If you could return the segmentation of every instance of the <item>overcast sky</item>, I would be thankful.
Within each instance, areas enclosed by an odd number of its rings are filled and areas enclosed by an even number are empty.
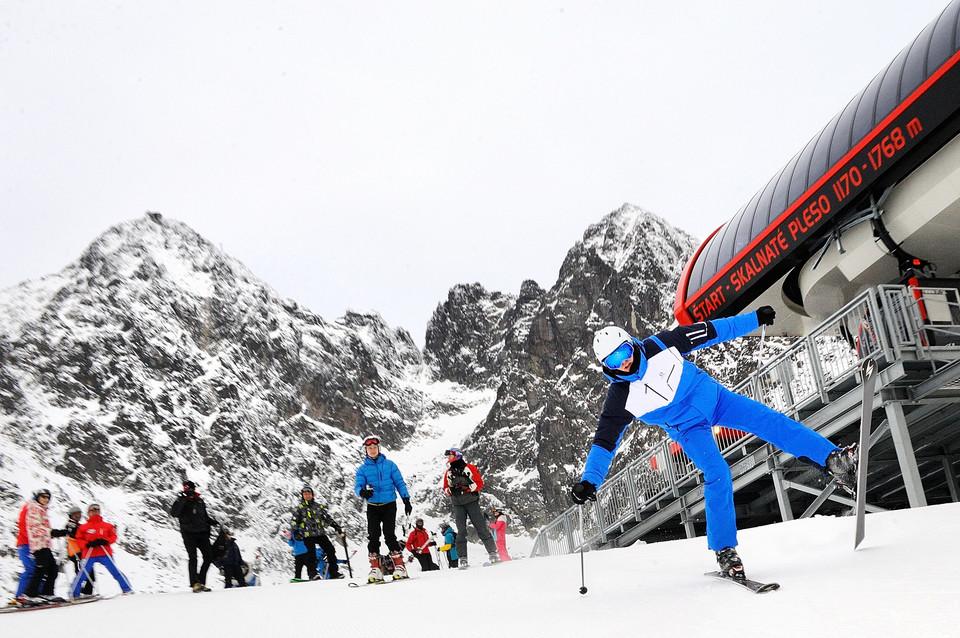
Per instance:
[[[626,202],[646,208],[701,239],[729,218],[948,4],[947,0],[674,1],[455,1],[91,1],[0,0],[0,288],[59,271],[109,226],[155,211],[184,222],[245,264],[274,288],[332,321],[349,308],[378,310],[391,325],[406,327],[421,346],[428,317],[456,283],[479,282],[489,289],[515,294],[525,278],[552,287],[563,258],[587,227]]]

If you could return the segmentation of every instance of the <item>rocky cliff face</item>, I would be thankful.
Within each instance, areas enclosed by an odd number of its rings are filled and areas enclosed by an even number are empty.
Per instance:
[[[423,356],[406,331],[390,329],[377,314],[351,314],[331,323],[282,296],[184,225],[153,214],[108,230],[73,264],[60,273],[4,291],[0,299],[0,397],[3,429],[0,468],[25,467],[37,479],[77,502],[96,501],[106,488],[127,491],[130,511],[144,523],[137,537],[151,539],[155,525],[169,530],[175,523],[164,511],[183,477],[192,478],[207,494],[231,494],[219,507],[229,525],[272,533],[285,520],[303,481],[322,486],[322,495],[360,528],[359,504],[352,493],[353,475],[359,456],[358,439],[374,427],[395,448],[413,432],[428,405],[419,384]],[[12,532],[17,513],[3,511],[3,532]],[[12,489],[14,471],[2,477]]]

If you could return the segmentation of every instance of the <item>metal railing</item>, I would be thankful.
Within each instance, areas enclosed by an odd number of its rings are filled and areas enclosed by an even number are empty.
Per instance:
[[[866,290],[804,337],[768,362],[734,388],[735,392],[748,396],[795,418],[800,411],[829,403],[832,392],[855,380],[861,361],[873,357],[882,368],[905,357],[934,361],[937,349],[956,348],[960,341],[960,291],[950,288],[932,288],[885,285]],[[660,509],[665,499],[681,497],[681,488],[700,482],[702,476],[677,443],[664,439],[604,483],[598,491],[596,503],[583,507],[573,506],[542,528],[537,537],[531,555],[540,556],[568,553],[602,545],[621,532],[621,526],[638,523],[646,513]],[[736,458],[755,437],[744,432],[723,427],[713,427],[713,433],[718,447],[727,459]]]

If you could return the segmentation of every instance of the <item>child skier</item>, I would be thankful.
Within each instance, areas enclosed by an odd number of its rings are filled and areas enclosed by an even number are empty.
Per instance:
[[[493,532],[500,560],[505,562],[511,560],[506,547],[506,517],[503,511],[495,506],[492,510],[494,518],[494,522],[489,525]]]

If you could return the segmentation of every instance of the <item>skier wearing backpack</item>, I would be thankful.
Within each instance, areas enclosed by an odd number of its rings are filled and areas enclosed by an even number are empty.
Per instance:
[[[410,496],[402,476],[396,464],[381,453],[379,437],[371,435],[363,439],[364,460],[357,470],[355,477],[355,494],[367,502],[366,513],[368,529],[368,554],[371,570],[368,576],[368,582],[383,582],[383,570],[380,563],[380,542],[381,530],[394,565],[394,579],[408,578],[402,555],[402,546],[398,540],[395,531],[397,511],[396,497],[399,493],[404,505],[404,515],[409,516],[412,511]]]
[[[737,532],[731,472],[712,436],[712,425],[727,426],[751,433],[799,459],[811,461],[849,487],[855,483],[857,453],[855,444],[841,449],[816,432],[763,404],[728,390],[682,355],[711,345],[745,336],[760,326],[774,324],[775,310],[765,305],[755,312],[679,327],[639,340],[620,328],[611,326],[596,332],[593,344],[594,352],[610,385],[581,479],[572,489],[572,499],[577,505],[596,498],[596,491],[603,483],[626,428],[636,420],[659,426],[682,447],[687,456],[703,473],[708,548],[714,551],[722,573],[732,578],[746,579],[743,564],[736,551]]]
[[[459,559],[458,569],[465,569],[469,567],[467,552],[466,520],[468,516],[475,528],[488,554],[490,562],[494,564],[500,562],[496,545],[484,519],[479,503],[479,494],[483,487],[483,480],[476,466],[465,462],[461,450],[457,448],[451,448],[445,452],[447,459],[448,467],[443,476],[442,490],[451,500],[453,506],[457,531],[457,552]]]

